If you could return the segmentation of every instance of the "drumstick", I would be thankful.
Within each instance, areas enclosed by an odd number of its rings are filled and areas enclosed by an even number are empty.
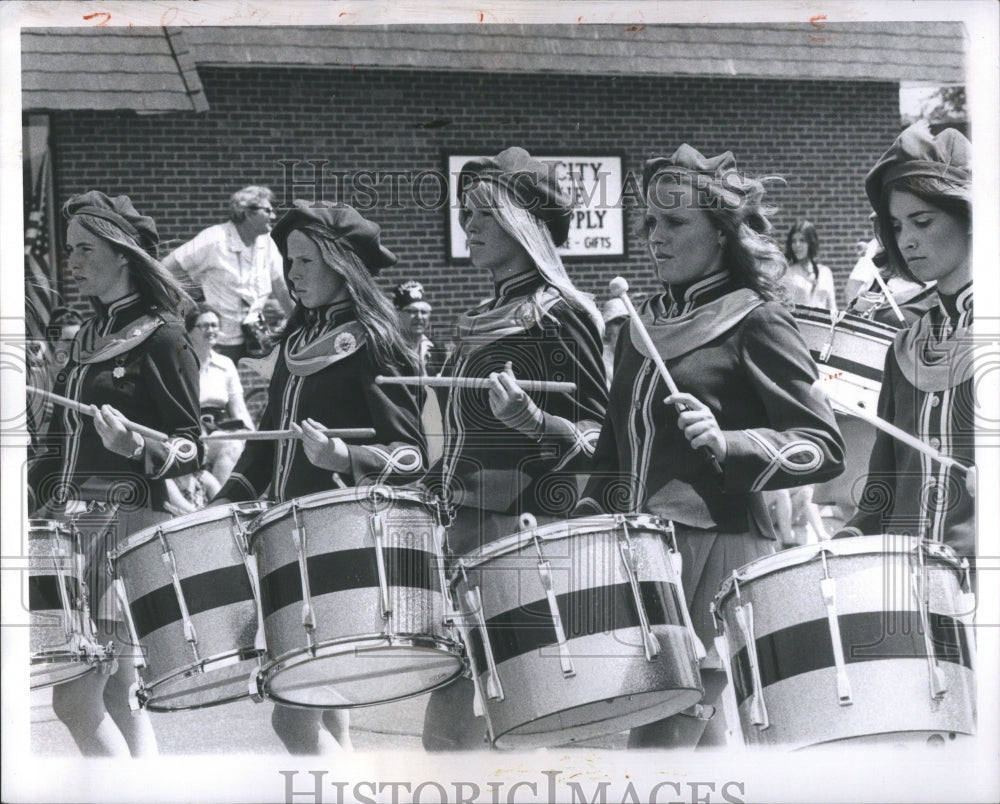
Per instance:
[[[487,389],[491,387],[491,381],[487,378],[468,377],[386,376],[379,375],[375,377],[375,383],[381,385],[413,385],[427,387],[461,388],[472,389]],[[564,392],[571,393],[577,390],[576,384],[571,382],[545,381],[539,381],[517,379],[513,381],[525,391],[534,392]]]
[[[880,271],[876,268],[874,276],[889,304],[901,323],[906,324],[905,319],[898,305],[894,299],[892,293],[890,292],[886,283],[882,277]]]
[[[77,401],[27,384],[26,389],[29,393],[36,393],[54,403],[88,416],[93,416],[93,406],[83,404]],[[153,441],[164,443],[170,439],[166,434],[154,429],[132,422],[123,416],[123,426],[127,429]]]
[[[945,466],[967,473],[972,469],[951,458],[943,455],[933,447],[907,432],[876,415],[867,412],[854,405],[838,399],[829,391],[833,384],[821,385],[825,380],[819,379],[811,386],[816,393],[823,396],[833,407],[862,420],[885,432],[890,436],[924,454],[933,460]]]
[[[220,430],[202,437],[204,442],[217,441],[240,440],[252,441],[300,439],[302,434],[290,429],[284,430],[256,431],[247,430],[225,431]],[[373,428],[344,428],[342,429],[322,429],[323,434],[331,438],[352,439],[358,440],[372,439],[376,436]]]
[[[609,291],[611,295],[620,299],[623,303],[655,365],[668,388],[671,394],[678,394],[679,390],[672,378],[645,327],[640,316],[628,296],[628,282],[621,276],[613,278],[609,284]],[[705,456],[717,478],[723,478],[723,472],[717,458],[708,446],[703,446],[699,449]],[[687,409],[685,405],[678,403],[675,406],[679,412]]]

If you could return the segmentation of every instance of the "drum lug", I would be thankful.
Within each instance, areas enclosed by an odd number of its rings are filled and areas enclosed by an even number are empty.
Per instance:
[[[293,523],[292,534],[293,544],[298,556],[300,579],[303,594],[302,617],[302,625],[306,632],[307,649],[314,654],[315,648],[313,635],[316,625],[315,615],[312,603],[311,590],[309,581],[306,532],[300,521],[299,510],[297,502],[293,501],[292,506]]]
[[[566,678],[574,677],[575,674],[563,624],[552,582],[551,573],[551,564],[546,560],[540,559],[538,563],[538,570],[541,581],[548,603],[550,614],[556,634],[562,674]],[[538,548],[537,538],[535,547]]]
[[[838,315],[831,313],[831,322],[829,330],[829,336],[827,342],[823,347],[820,353],[818,363],[826,363],[829,359],[833,349],[833,345],[836,335],[837,327],[840,323],[842,318],[846,311]]]
[[[262,703],[265,699],[262,674],[260,665],[250,673],[248,680],[248,691],[250,699],[255,703]]]
[[[370,531],[373,537],[375,548],[375,554],[379,583],[382,608],[382,616],[383,620],[389,620],[392,614],[392,609],[386,564],[384,538],[384,526],[382,518],[378,513],[374,513],[369,516]]]
[[[182,618],[185,639],[191,646],[195,661],[199,663],[200,659],[197,644],[198,640],[196,630],[188,609],[177,568],[174,554],[163,533],[162,529],[158,529],[157,533],[162,547],[162,559],[169,572]]]
[[[923,545],[918,548],[918,566],[911,568],[911,587],[918,609],[927,657],[931,698],[935,700],[941,700],[948,691],[948,686],[942,669],[937,659],[933,636],[931,632],[929,610],[929,585],[926,578],[927,569],[925,559]]]
[[[748,602],[734,607],[734,613],[746,644],[748,660],[750,664],[753,687],[750,711],[750,722],[761,730],[769,728],[769,718],[764,699],[754,628],[752,603]]]
[[[833,578],[828,577],[820,580],[821,591],[826,608],[831,641],[836,671],[838,702],[842,706],[852,705],[852,696],[850,683],[847,675],[840,628],[836,605],[836,584]]]
[[[724,718],[726,723],[726,739],[729,746],[743,746],[744,742],[733,678],[728,641],[723,633],[719,633],[715,638],[714,643],[723,665],[726,674],[727,682],[722,692],[722,701]]]
[[[130,711],[135,712],[145,708],[149,698],[149,695],[145,688],[140,678],[129,687],[128,704]]]
[[[480,636],[487,664],[487,672],[486,693],[491,700],[502,701],[505,697],[495,661],[482,607],[481,595],[478,587],[470,587],[464,566],[460,566],[466,586],[464,597],[465,606],[473,618]],[[470,647],[468,652],[471,660],[473,652]],[[478,679],[478,675],[474,670],[474,674]]]
[[[672,522],[670,522],[667,529],[671,549],[667,551],[667,557],[674,575],[675,587],[678,592],[678,607],[691,640],[695,657],[699,663],[705,659],[707,655],[706,648],[696,633],[683,593],[682,577],[683,559],[676,541],[676,532]]]
[[[124,584],[121,578],[113,578],[112,583],[118,604],[123,616],[129,636],[130,643],[136,650],[136,654],[132,662],[136,668],[145,668],[146,664],[135,626],[126,592],[124,588]]]
[[[660,653],[660,646],[656,636],[652,631],[647,612],[641,595],[633,546],[629,537],[627,525],[622,521],[617,534],[617,543],[624,570],[631,589],[640,622],[643,638],[643,645],[647,661],[654,661]]]

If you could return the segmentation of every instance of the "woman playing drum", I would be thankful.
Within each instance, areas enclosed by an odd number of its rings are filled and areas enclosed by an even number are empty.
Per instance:
[[[809,392],[818,372],[788,310],[775,300],[785,258],[768,235],[763,183],[740,174],[730,151],[708,159],[686,143],[671,156],[646,162],[642,183],[646,200],[644,233],[657,277],[665,289],[645,302],[638,313],[680,392],[671,396],[644,347],[636,323],[619,338],[608,412],[595,453],[593,474],[576,513],[648,512],[673,520],[683,564],[682,582],[696,633],[708,647],[715,633],[709,608],[720,582],[736,567],[772,551],[774,533],[761,495],[764,490],[790,487],[833,477],[842,469],[843,444],[828,406]],[[632,730],[631,746],[694,746],[702,736],[707,721],[683,714]],[[710,711],[725,679],[712,650],[702,669],[706,705],[696,713]],[[709,450],[722,472],[706,457]]]
[[[267,494],[277,503],[338,487],[415,482],[425,470],[425,450],[416,399],[405,387],[374,384],[376,375],[414,374],[410,353],[399,331],[395,311],[372,277],[397,260],[379,241],[380,227],[349,206],[297,201],[270,233],[284,257],[286,280],[298,303],[287,325],[268,390],[268,401],[260,423],[260,430],[290,429],[301,434],[301,439],[249,442],[216,502],[252,500]],[[275,705],[271,724],[291,753],[315,753],[334,748],[328,729],[341,747],[350,748],[346,710],[311,711]],[[322,432],[326,426],[375,429],[375,444],[349,445]]]
[[[496,156],[468,162],[458,178],[462,226],[466,232],[473,266],[488,273],[494,285],[493,298],[459,318],[458,344],[443,373],[457,377],[490,378],[489,389],[451,388],[445,408],[445,447],[441,480],[455,510],[448,543],[453,554],[474,554],[482,545],[516,532],[520,515],[531,512],[539,524],[565,519],[578,497],[578,478],[590,461],[607,400],[601,341],[602,317],[591,299],[574,288],[555,248],[567,240],[571,216],[570,200],[560,191],[553,171],[520,148],[509,148]],[[431,694],[425,721],[424,746],[434,751],[481,746],[485,730],[482,720],[472,717],[473,684],[465,678]],[[576,384],[574,393],[527,393],[514,383],[515,378],[539,381],[565,380]]]
[[[925,283],[935,280],[939,302],[908,329],[900,331],[887,355],[877,415],[967,467],[974,463],[975,398],[971,333],[973,318],[972,275],[970,256],[971,220],[971,144],[960,132],[949,128],[934,136],[919,122],[904,131],[868,174],[865,188],[878,218],[879,235],[892,267],[905,277]],[[975,557],[974,492],[961,471],[932,459],[879,431],[871,457],[868,476],[857,513],[837,536],[888,533],[904,533],[944,542],[970,561]]]
[[[112,198],[95,190],[71,198],[65,205],[67,266],[82,295],[90,298],[96,312],[77,333],[66,368],[56,379],[56,393],[91,407],[92,417],[77,409],[59,408],[47,438],[52,449],[29,468],[29,488],[39,509],[34,516],[74,520],[87,541],[88,582],[100,633],[118,628],[119,642],[127,643],[108,588],[105,558],[108,550],[130,533],[167,518],[165,479],[196,471],[201,457],[198,417],[198,364],[180,318],[191,301],[156,259],[158,237],[154,221],[138,213],[127,196]],[[79,749],[86,755],[151,755],[157,750],[147,714],[128,710],[128,689],[134,677],[130,661],[121,655],[115,674],[93,673],[54,687],[52,703],[55,714],[69,729]],[[145,438],[125,426],[128,420],[166,433],[165,442]]]

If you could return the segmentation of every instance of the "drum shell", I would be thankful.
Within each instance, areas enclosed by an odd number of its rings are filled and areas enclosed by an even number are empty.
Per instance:
[[[680,609],[684,601],[679,579],[671,567],[665,529],[649,517],[628,519],[628,534],[637,558],[636,574],[660,653],[652,662],[646,656],[635,602],[618,547],[622,519],[608,516],[562,522],[536,529],[542,554],[548,563],[574,675],[564,676],[548,601],[539,571],[539,553],[529,531],[491,545],[483,555],[461,559],[462,568],[453,575],[452,585],[466,625],[469,652],[479,676],[479,688],[488,690],[488,665],[467,592],[478,587],[488,636],[505,698],[484,700],[492,735],[497,748],[528,748],[567,743],[616,732],[674,714],[698,702],[703,695],[697,661]]]
[[[77,678],[93,670],[94,666],[84,649],[86,642],[96,646],[96,635],[93,623],[85,611],[84,600],[86,589],[81,573],[82,558],[79,545],[68,527],[58,522],[47,520],[29,520],[29,632],[31,689],[40,689]],[[69,611],[68,619],[63,605],[64,600]]]
[[[441,585],[443,557],[438,546],[436,509],[423,493],[383,487],[379,492],[364,487],[313,494],[272,508],[252,525],[250,548],[256,558],[261,588],[261,602],[267,647],[267,661],[261,672],[263,689],[269,697],[292,706],[341,707],[368,706],[427,692],[456,678],[462,671],[461,647],[451,629],[445,626],[445,600]],[[314,629],[309,634],[303,624],[304,603],[298,551],[293,537],[297,517],[308,565]],[[388,585],[389,618],[383,617],[382,591],[378,579],[373,517],[380,523]]]
[[[210,508],[165,522],[132,535],[109,556],[115,575],[121,579],[129,605],[129,615],[147,666],[139,670],[149,709],[156,711],[191,709],[233,701],[249,696],[247,678],[255,667],[261,650],[254,645],[259,625],[254,584],[245,562],[245,527],[267,506],[263,503],[244,503]],[[194,646],[188,640],[172,576],[168,550],[173,559],[196,638]]]
[[[796,748],[881,735],[889,742],[904,735],[975,734],[975,681],[972,634],[961,618],[971,615],[962,591],[958,560],[946,547],[935,545],[925,561],[933,639],[948,692],[939,700],[932,699],[925,639],[911,580],[918,563],[917,540],[910,537],[867,536],[796,548],[751,563],[737,571],[737,580],[724,583],[714,605],[728,644],[727,662],[733,677],[742,733],[748,745]],[[761,667],[764,700],[770,725],[764,730],[751,723],[752,684],[744,637],[736,617],[736,605],[752,604],[755,641]],[[828,577],[834,578],[836,607],[852,703],[840,706],[828,617],[820,582],[826,576],[820,552],[825,548]]]

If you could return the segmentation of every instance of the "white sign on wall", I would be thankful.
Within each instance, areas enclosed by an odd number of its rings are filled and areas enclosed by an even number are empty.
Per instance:
[[[573,199],[573,213],[567,242],[558,251],[563,258],[581,257],[592,258],[625,256],[624,218],[621,204],[622,186],[622,158],[618,156],[568,156],[538,156],[541,162],[554,165],[554,173],[564,193]],[[454,260],[469,259],[469,253],[465,234],[459,222],[458,179],[462,166],[471,159],[480,158],[473,154],[461,155],[448,155],[449,199],[449,257]]]

